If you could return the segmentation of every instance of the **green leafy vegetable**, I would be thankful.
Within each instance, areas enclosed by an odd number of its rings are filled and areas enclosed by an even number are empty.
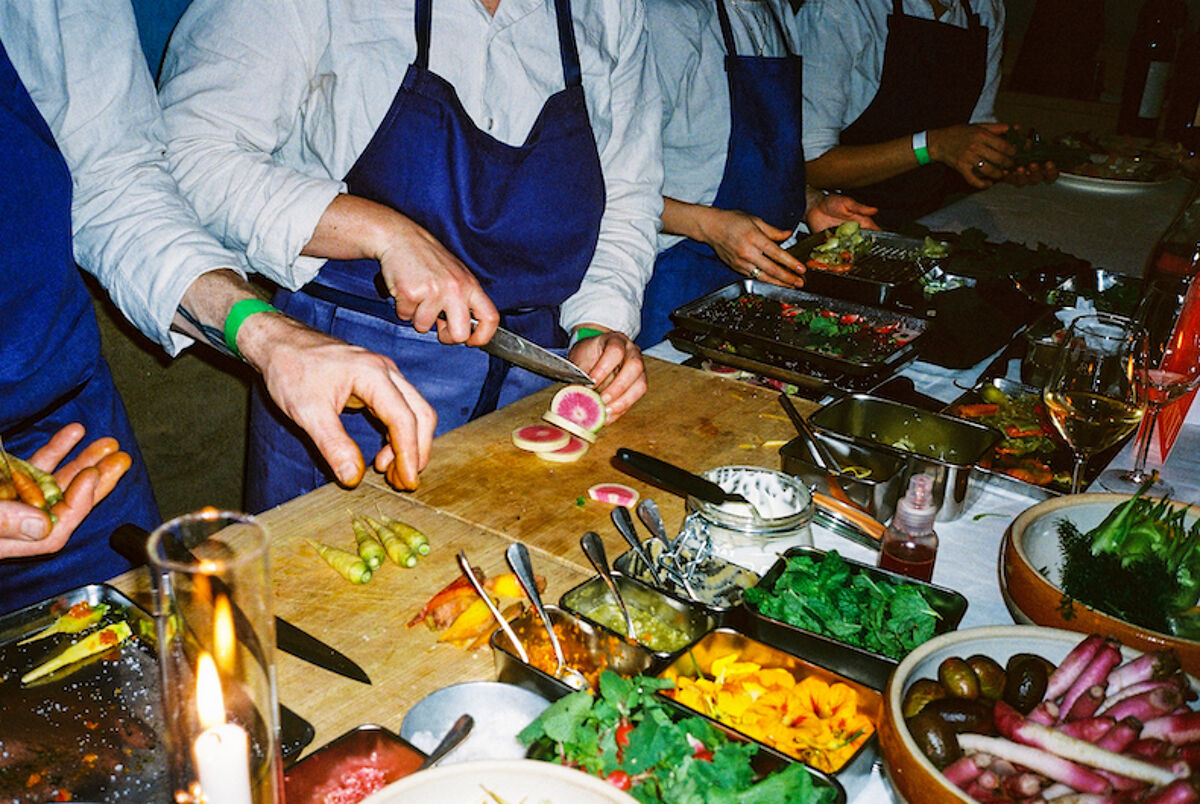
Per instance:
[[[835,799],[835,789],[815,786],[809,771],[798,762],[762,780],[756,780],[750,761],[759,749],[754,744],[733,742],[703,717],[680,717],[653,694],[658,690],[672,687],[671,681],[645,677],[626,679],[606,669],[600,676],[598,696],[578,691],[555,702],[518,735],[533,757],[557,761],[607,779],[613,773],[628,774],[633,783],[629,793],[643,804],[771,804],[781,801],[818,804]]]
[[[1129,500],[1114,508],[1098,526],[1084,534],[1068,520],[1058,522],[1059,547],[1063,557],[1062,584],[1066,596],[1143,627],[1191,638],[1200,638],[1200,611],[1196,610],[1200,595],[1200,519],[1187,528],[1184,520],[1190,508],[1173,505],[1167,497],[1159,500],[1145,498],[1146,484]]]
[[[771,589],[752,588],[743,593],[747,602],[769,617],[896,659],[900,658],[934,635],[939,616],[918,585],[880,579],[851,567],[835,550],[818,557],[800,555],[789,558],[785,569]]]

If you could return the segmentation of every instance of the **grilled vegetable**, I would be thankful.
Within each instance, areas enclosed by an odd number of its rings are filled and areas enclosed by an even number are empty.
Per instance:
[[[22,686],[29,684],[67,666],[117,647],[131,636],[131,628],[127,622],[121,621],[90,634],[80,641],[69,646],[21,677]]]
[[[67,612],[60,616],[49,626],[17,643],[22,645],[48,637],[55,634],[70,634],[83,632],[99,623],[111,607],[106,604],[92,606],[85,601],[72,606]]]
[[[306,539],[309,544],[315,549],[322,559],[347,580],[355,584],[363,584],[370,580],[372,573],[364,561],[355,553]]]

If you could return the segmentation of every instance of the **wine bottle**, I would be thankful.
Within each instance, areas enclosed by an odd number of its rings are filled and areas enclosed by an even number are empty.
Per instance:
[[[1175,54],[1179,32],[1186,21],[1186,8],[1181,0],[1145,0],[1128,50],[1123,88],[1117,123],[1117,133],[1153,138],[1157,133],[1166,94],[1167,84]]]
[[[1171,80],[1163,136],[1167,140],[1181,143],[1192,154],[1200,153],[1200,26],[1181,42]]]

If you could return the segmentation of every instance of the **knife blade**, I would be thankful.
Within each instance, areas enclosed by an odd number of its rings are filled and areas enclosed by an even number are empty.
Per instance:
[[[499,326],[489,342],[480,347],[486,353],[536,373],[556,380],[593,386],[595,382],[587,373],[570,361],[523,337]]]
[[[280,650],[324,669],[366,684],[372,683],[360,666],[344,654],[284,619],[276,616],[276,645]],[[115,529],[110,536],[110,546],[136,567],[148,563],[147,545],[148,531],[129,522]],[[181,556],[191,561],[191,554],[181,545],[175,545]],[[239,608],[233,607],[234,619],[245,619]],[[254,636],[253,632],[247,627],[237,629],[240,634]],[[262,652],[261,648],[249,651],[254,655],[261,656]],[[217,579],[217,583],[224,584]]]

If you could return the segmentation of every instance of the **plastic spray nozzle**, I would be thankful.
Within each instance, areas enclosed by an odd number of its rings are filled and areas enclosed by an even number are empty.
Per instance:
[[[913,535],[931,531],[937,511],[932,499],[933,479],[927,475],[919,474],[910,478],[908,489],[904,497],[898,502],[893,524],[900,530]]]

